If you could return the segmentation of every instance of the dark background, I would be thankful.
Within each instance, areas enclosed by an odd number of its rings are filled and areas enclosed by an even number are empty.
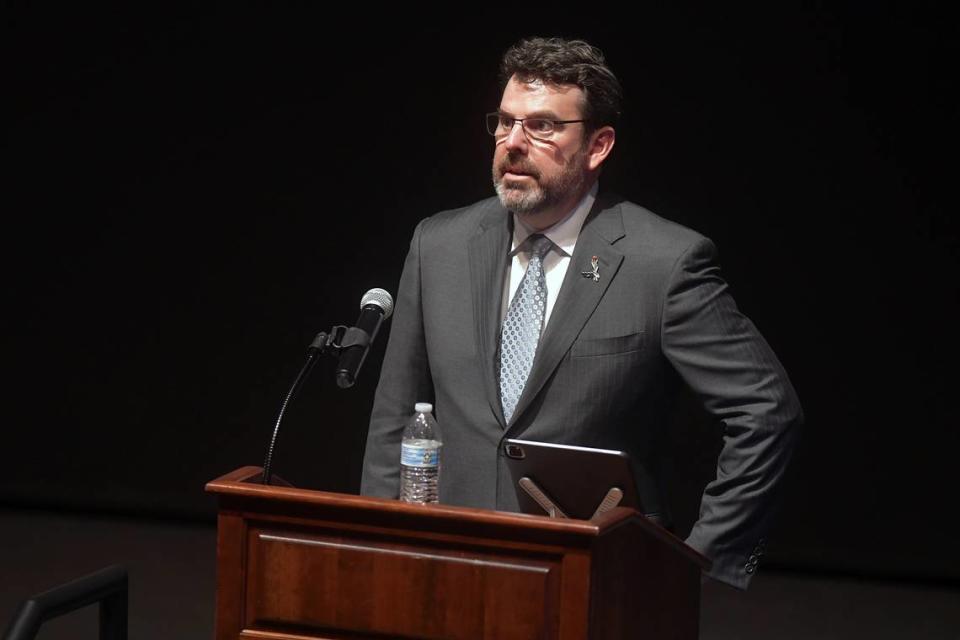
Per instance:
[[[373,285],[395,291],[409,237],[421,217],[489,196],[492,145],[481,116],[498,105],[497,66],[501,52],[522,35],[582,36],[603,49],[627,91],[627,113],[602,185],[715,239],[738,304],[759,326],[786,366],[805,406],[808,422],[770,552],[772,563],[785,569],[958,583],[960,572],[951,520],[957,486],[958,227],[949,179],[956,173],[956,33],[945,16],[913,9],[844,11],[815,5],[754,11],[639,8],[639,18],[563,16],[564,11],[489,5],[462,18],[399,28],[427,12],[341,16],[299,7],[208,5],[179,12],[167,5],[119,12],[13,3],[5,7],[3,250],[7,301],[3,351],[7,372],[0,505],[212,521],[215,506],[203,483],[238,466],[261,463],[277,408],[315,332],[355,320],[360,295]],[[284,424],[276,471],[299,486],[356,492],[367,421],[385,341],[381,338],[352,391],[335,389],[329,363],[319,366]],[[674,428],[675,509],[683,529],[696,515],[698,493],[711,473],[718,431],[686,403]]]

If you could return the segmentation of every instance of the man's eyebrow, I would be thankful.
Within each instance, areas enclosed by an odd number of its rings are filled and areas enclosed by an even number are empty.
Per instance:
[[[556,113],[551,110],[541,110],[529,113],[524,119],[535,118],[558,120],[563,120]],[[497,109],[499,114],[507,117],[516,118],[517,116],[507,111],[501,109]]]

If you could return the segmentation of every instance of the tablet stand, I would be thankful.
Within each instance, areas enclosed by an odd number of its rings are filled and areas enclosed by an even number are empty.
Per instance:
[[[530,478],[525,476],[519,480],[518,484],[550,517],[559,518],[569,518],[559,506]],[[623,491],[617,487],[611,487],[599,504],[590,519],[593,519],[619,505],[623,498]]]

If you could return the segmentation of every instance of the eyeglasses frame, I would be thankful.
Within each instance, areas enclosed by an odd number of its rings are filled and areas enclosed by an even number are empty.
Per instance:
[[[505,134],[498,136],[496,132],[490,130],[490,118],[495,116],[498,120],[506,115],[497,111],[488,113],[485,116],[488,133],[498,139],[506,138],[515,125],[519,122],[524,133],[531,138],[539,140],[549,140],[556,132],[556,128],[545,137],[536,134],[528,129],[525,123],[529,120],[538,121],[546,121],[551,122],[553,126],[577,123],[586,123],[590,121],[585,119],[569,120],[557,120],[552,118],[540,117],[535,117],[519,118],[511,116],[507,116],[513,121],[510,128]],[[498,122],[497,128],[500,127]]]

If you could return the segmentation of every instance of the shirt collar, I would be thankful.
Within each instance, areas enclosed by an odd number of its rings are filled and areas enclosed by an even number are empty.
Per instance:
[[[567,256],[572,256],[579,234],[586,217],[592,208],[598,192],[598,184],[596,181],[579,203],[562,219],[547,229],[539,232],[547,237]],[[513,213],[514,226],[511,256],[517,253],[518,249],[534,231],[523,222],[521,217]]]

